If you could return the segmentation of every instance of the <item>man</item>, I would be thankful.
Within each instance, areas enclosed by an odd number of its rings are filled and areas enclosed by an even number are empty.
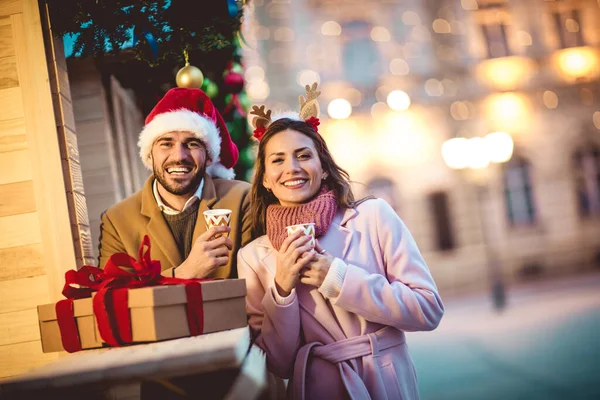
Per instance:
[[[141,157],[146,167],[154,172],[140,191],[108,209],[102,216],[100,240],[100,267],[104,267],[111,254],[123,252],[137,258],[139,247],[144,235],[149,235],[151,244],[151,259],[161,261],[162,275],[182,278],[221,278],[236,277],[236,251],[251,240],[249,220],[247,216],[249,183],[233,180],[233,169],[238,157],[238,149],[231,139],[224,121],[206,94],[199,89],[175,88],[168,91],[147,117],[138,142]],[[206,230],[203,211],[216,208],[232,209],[230,227],[217,227]]]

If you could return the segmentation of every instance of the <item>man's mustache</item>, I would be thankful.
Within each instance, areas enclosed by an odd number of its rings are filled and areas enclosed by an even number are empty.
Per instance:
[[[169,164],[163,167],[166,169],[166,168],[181,167],[185,167],[194,168],[195,166],[195,164],[190,162],[179,162],[175,163]]]

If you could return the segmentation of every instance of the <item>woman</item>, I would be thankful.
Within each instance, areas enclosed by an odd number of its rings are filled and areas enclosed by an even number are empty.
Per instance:
[[[290,379],[287,397],[313,399],[418,399],[415,370],[406,346],[404,331],[427,331],[436,328],[443,314],[443,305],[429,271],[410,233],[397,215],[385,201],[371,198],[355,201],[350,187],[348,174],[335,163],[325,143],[317,131],[318,95],[316,84],[307,89],[307,100],[301,99],[300,120],[283,118],[270,123],[270,112],[254,106],[256,137],[260,139],[251,193],[252,201],[251,217],[255,234],[262,235],[238,252],[238,274],[247,281],[247,306],[250,324],[259,346],[265,350],[269,369],[280,377]],[[317,240],[316,248],[311,248],[308,237],[299,232],[287,237],[285,226],[314,221]]]

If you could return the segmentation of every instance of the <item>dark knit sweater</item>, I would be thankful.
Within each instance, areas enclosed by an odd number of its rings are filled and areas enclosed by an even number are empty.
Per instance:
[[[162,213],[172,233],[175,240],[181,256],[184,261],[187,258],[191,250],[192,246],[193,234],[198,214],[199,205],[199,201],[196,202],[177,215],[169,215]]]

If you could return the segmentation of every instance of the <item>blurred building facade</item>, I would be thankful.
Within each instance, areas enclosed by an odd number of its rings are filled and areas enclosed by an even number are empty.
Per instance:
[[[508,284],[535,277],[571,274],[600,266],[600,6],[596,0],[529,1],[505,0],[308,0],[252,0],[247,6],[244,28],[247,91],[253,101],[273,109],[295,109],[304,85],[316,81],[320,82],[322,132],[337,160],[350,173],[359,194],[373,193],[388,200],[410,228],[442,291],[450,294],[487,288],[492,264],[497,265],[504,281]],[[509,133],[514,144],[512,159],[498,164],[476,155],[463,154],[457,169],[450,168],[442,154],[443,143],[453,138],[477,138],[497,131]]]

